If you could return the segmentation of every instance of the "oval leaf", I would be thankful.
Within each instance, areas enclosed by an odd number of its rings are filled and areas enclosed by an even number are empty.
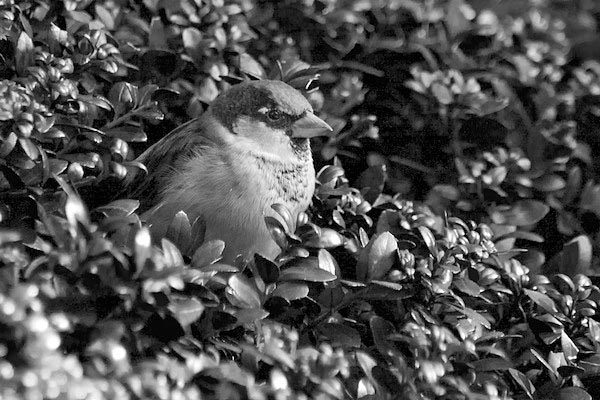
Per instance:
[[[373,236],[367,245],[362,251],[357,262],[357,278],[364,281],[381,279],[390,269],[397,259],[397,251],[398,247],[396,238],[389,232],[382,232]]]
[[[550,209],[548,205],[539,201],[533,200],[520,200],[508,207],[504,206],[493,207],[488,211],[494,223],[504,225],[525,226],[532,225],[538,222],[546,216]]]
[[[557,313],[558,311],[554,302],[548,295],[535,291],[528,289],[523,289],[524,293],[534,302],[548,312],[553,313]]]
[[[508,370],[510,374],[514,380],[526,393],[529,398],[533,399],[533,395],[535,391],[535,387],[526,375],[519,371],[513,368],[509,368]]]
[[[355,329],[339,323],[322,323],[317,327],[317,331],[329,339],[334,346],[360,347],[361,341],[359,332]]]
[[[285,281],[296,280],[312,282],[328,282],[337,279],[336,275],[314,266],[305,265],[303,266],[291,267],[281,271],[279,278],[280,281]]]
[[[261,307],[261,300],[260,295],[257,290],[255,286],[243,275],[239,274],[235,274],[230,277],[228,281],[230,292],[236,299],[248,306],[247,308],[255,308],[257,309]]]
[[[299,282],[280,282],[275,289],[271,295],[283,298],[289,301],[301,299],[307,297],[309,292],[309,288],[306,284]]]
[[[589,237],[585,235],[580,235],[565,244],[563,250],[554,256],[550,262],[553,271],[560,272],[570,276],[573,276],[577,274],[584,274],[589,275],[592,262],[593,248],[592,243]]]
[[[222,254],[225,247],[225,243],[221,240],[211,240],[204,243],[194,252],[191,262],[191,266],[194,268],[201,268],[212,264],[218,261],[222,258]]]
[[[393,324],[386,320],[378,316],[375,316],[370,319],[370,326],[374,341],[378,351],[384,356],[394,358],[397,352],[396,347],[387,338],[395,332]]]
[[[274,263],[270,260],[265,258],[258,254],[254,254],[254,261],[259,274],[265,284],[269,284],[277,282],[279,275],[279,267]]]
[[[185,327],[193,323],[200,318],[204,310],[204,307],[200,301],[193,297],[180,300],[173,300],[172,298],[169,308],[173,313],[181,326]]]
[[[579,387],[568,387],[560,390],[558,394],[554,398],[557,400],[593,400],[592,396],[585,390]]]

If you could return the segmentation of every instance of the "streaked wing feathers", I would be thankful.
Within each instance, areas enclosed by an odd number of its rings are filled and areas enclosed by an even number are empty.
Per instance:
[[[141,170],[131,171],[128,177],[126,197],[140,199],[140,211],[144,212],[153,206],[158,202],[161,187],[174,169],[178,169],[178,161],[186,159],[193,153],[201,152],[203,147],[218,145],[216,136],[211,132],[206,131],[209,124],[203,123],[204,119],[200,118],[190,121],[176,128],[140,155],[136,160],[146,165],[147,173]]]

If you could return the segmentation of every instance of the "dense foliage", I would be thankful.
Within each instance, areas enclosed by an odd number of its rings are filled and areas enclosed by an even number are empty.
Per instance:
[[[201,0],[0,0],[0,398],[5,399],[475,399],[600,399],[600,291],[596,285],[600,265],[600,140],[600,54],[594,54],[596,19],[594,1],[506,1],[498,8],[486,9],[490,1]],[[194,249],[195,227],[182,212],[171,222],[166,239],[154,244],[136,212],[138,200],[118,198],[126,175],[142,166],[134,157],[177,125],[199,115],[221,91],[243,79],[279,78],[302,90],[336,132],[314,142],[318,184],[311,208],[295,222],[282,206],[273,206],[282,218],[265,220],[283,252],[275,262],[257,256],[248,266],[219,263],[224,244],[214,240]]]

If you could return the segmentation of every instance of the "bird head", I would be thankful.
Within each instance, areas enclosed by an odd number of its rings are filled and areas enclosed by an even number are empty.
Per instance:
[[[328,124],[314,114],[312,107],[305,97],[297,90],[281,81],[262,80],[241,83],[234,86],[216,98],[210,108],[212,113],[223,126],[235,137],[237,142],[251,150],[270,153],[284,157],[289,152],[296,155],[300,151],[309,151],[309,138],[321,135],[332,129]]]

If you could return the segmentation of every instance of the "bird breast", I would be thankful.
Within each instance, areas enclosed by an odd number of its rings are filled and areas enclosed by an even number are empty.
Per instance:
[[[170,203],[163,210],[173,215],[180,210],[186,211],[191,222],[199,217],[204,220],[206,227],[205,240],[220,239],[226,242],[224,261],[233,261],[238,254],[242,254],[246,258],[257,252],[272,259],[281,251],[272,239],[264,221],[266,215],[276,216],[271,204],[280,203],[287,207],[294,218],[308,207],[314,191],[315,175],[310,149],[285,159],[268,154],[236,150],[231,151],[204,151],[184,163],[185,167],[171,176],[161,197],[163,202]]]

